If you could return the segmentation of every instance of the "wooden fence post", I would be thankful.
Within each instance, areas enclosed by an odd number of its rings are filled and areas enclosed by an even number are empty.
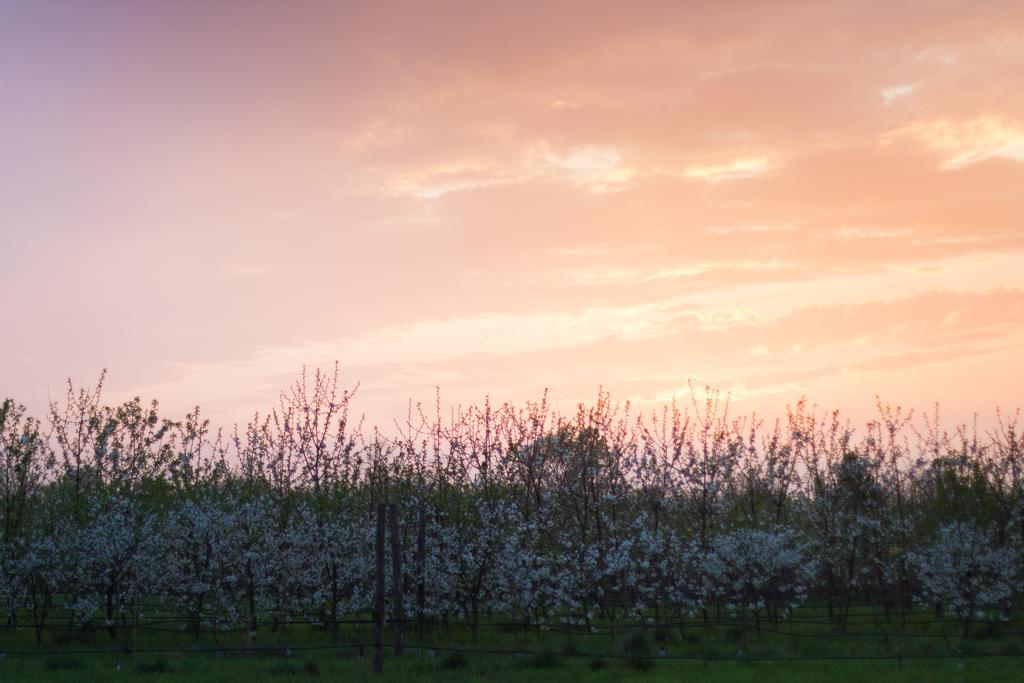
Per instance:
[[[396,504],[389,504],[388,511],[390,534],[393,603],[392,608],[392,625],[394,641],[394,650],[396,655],[403,655],[403,635],[404,615],[402,578],[401,565],[401,545],[399,533],[399,528]]]
[[[419,510],[418,517],[416,556],[416,600],[417,622],[417,638],[422,640],[424,628],[425,596],[425,548],[426,510],[421,506]]]
[[[386,513],[384,503],[379,503],[377,507],[377,514],[375,548],[375,584],[373,626],[374,649],[373,664],[374,673],[382,673],[383,665],[384,594],[384,574],[385,566],[384,561],[385,517]]]

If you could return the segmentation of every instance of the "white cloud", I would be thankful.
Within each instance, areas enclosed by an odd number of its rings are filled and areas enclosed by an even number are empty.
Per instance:
[[[912,84],[904,84],[880,89],[879,93],[882,98],[885,105],[888,106],[895,100],[908,96],[913,92],[916,86]]]
[[[621,190],[636,174],[635,169],[621,165],[622,157],[618,150],[610,147],[592,146],[573,147],[566,155],[549,154],[546,159],[551,166],[564,172],[572,183],[593,192],[605,192]]]
[[[466,159],[390,173],[378,189],[393,197],[412,197],[418,199],[436,199],[451,192],[476,190],[499,185],[522,183],[538,179],[567,182],[593,193],[615,192],[624,189],[637,174],[636,169],[623,164],[620,151],[612,147],[589,145],[573,147],[562,153],[554,152],[546,141],[542,141],[525,147],[517,153],[511,153],[511,158],[502,157]]]
[[[544,255],[554,258],[586,258],[606,255],[611,252],[607,244],[596,244],[594,245],[587,245],[560,247],[551,248],[544,251]]]
[[[752,177],[764,174],[769,170],[768,160],[764,156],[754,158],[740,158],[723,164],[695,165],[687,167],[682,174],[686,179],[698,180],[710,183],[714,183]]]
[[[776,270],[793,265],[778,259],[764,260],[743,259],[730,261],[712,261],[649,267],[632,267],[596,266],[591,268],[571,270],[559,270],[556,275],[557,280],[575,285],[636,284],[664,280],[674,280],[693,277],[716,271],[759,271]]]
[[[915,139],[932,149],[944,152],[948,155],[942,165],[943,170],[955,169],[993,157],[1002,157],[1024,161],[1024,125],[992,116],[984,116],[964,121],[952,121],[945,119],[929,121],[920,121],[886,133],[881,140],[884,145],[890,144],[897,139],[907,137]]]
[[[837,238],[844,240],[871,239],[893,239],[903,237],[907,237],[913,234],[913,230],[909,228],[888,229],[882,228],[877,228],[846,226],[834,230],[833,233]]]
[[[791,232],[796,230],[796,226],[789,224],[741,224],[737,225],[732,225],[710,226],[705,228],[705,232],[718,235],[781,232]]]

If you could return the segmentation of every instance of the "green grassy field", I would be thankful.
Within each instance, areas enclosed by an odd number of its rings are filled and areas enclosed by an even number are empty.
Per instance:
[[[616,628],[614,636],[606,623],[598,634],[525,630],[508,626],[482,627],[478,643],[472,645],[468,629],[460,627],[429,633],[420,645],[407,637],[408,650],[401,658],[386,648],[383,676],[373,676],[369,626],[345,626],[335,647],[325,633],[304,625],[259,629],[253,638],[247,631],[194,637],[167,625],[155,624],[132,633],[122,630],[112,639],[105,630],[55,629],[47,632],[45,645],[39,646],[30,628],[0,630],[0,681],[160,681],[363,680],[408,681],[446,680],[499,682],[529,680],[659,681],[697,679],[704,681],[930,681],[1024,681],[1024,622],[976,623],[965,639],[955,621],[941,621],[922,611],[911,614],[905,625],[887,622],[867,611],[853,615],[845,626],[826,623],[821,612],[808,607],[781,625],[756,628],[752,621],[705,625],[698,621],[644,627]]]
[[[319,680],[370,681],[487,681],[495,683],[529,680],[562,681],[664,681],[697,680],[713,682],[799,681],[928,681],[934,683],[961,681],[1024,681],[1024,663],[1019,659],[951,661],[925,661],[905,662],[902,667],[890,662],[838,662],[716,663],[659,662],[646,672],[617,663],[595,672],[587,660],[560,660],[541,669],[527,661],[510,661],[506,658],[475,656],[462,668],[445,668],[444,662],[421,658],[407,658],[387,661],[382,677],[373,676],[368,658],[341,658],[328,656],[302,657],[286,660],[240,659],[231,661],[189,657],[140,657],[114,657],[23,659],[5,661],[0,668],[0,680],[7,681],[202,681],[232,683],[267,680],[315,681]]]

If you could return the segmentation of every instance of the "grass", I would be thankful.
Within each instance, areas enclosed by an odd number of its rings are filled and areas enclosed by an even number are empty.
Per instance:
[[[459,667],[445,667],[445,661],[419,657],[385,660],[385,673],[379,677],[373,676],[369,658],[339,658],[323,655],[291,662],[272,662],[256,659],[230,661],[183,656],[167,658],[165,665],[153,670],[142,665],[146,660],[140,654],[138,665],[132,666],[131,659],[105,656],[93,656],[74,670],[53,669],[37,659],[9,659],[0,664],[0,680],[32,682],[131,681],[192,681],[236,683],[241,680],[254,681],[270,680],[303,681],[335,680],[356,681],[474,681],[496,683],[521,681],[525,679],[577,683],[582,679],[589,681],[673,681],[693,679],[721,683],[765,681],[839,681],[906,682],[927,680],[931,683],[971,681],[1020,681],[1023,677],[1020,659],[982,659],[891,662],[887,661],[837,662],[656,662],[643,672],[622,662],[559,657],[554,665],[538,667],[532,662],[483,655],[470,657]]]
[[[53,631],[44,647],[36,645],[31,629],[4,629],[0,634],[0,682],[15,681],[173,681],[228,682],[273,680],[290,681],[476,681],[494,683],[518,681],[672,681],[691,678],[714,682],[773,681],[928,681],[932,683],[1024,679],[1024,622],[976,624],[971,639],[961,639],[958,626],[923,612],[913,613],[904,627],[864,612],[843,626],[827,623],[820,612],[805,607],[789,622],[757,629],[751,621],[705,625],[697,621],[646,628],[618,628],[595,635],[505,628],[483,628],[479,643],[471,646],[468,630],[461,627],[431,633],[418,648],[410,646],[401,658],[386,650],[383,676],[373,676],[367,628],[350,625],[341,633],[340,648],[333,648],[325,633],[301,624],[278,630],[260,629],[252,640],[245,631],[195,639],[181,632],[154,627],[111,639],[105,632]],[[510,654],[459,651],[464,649],[501,650]]]

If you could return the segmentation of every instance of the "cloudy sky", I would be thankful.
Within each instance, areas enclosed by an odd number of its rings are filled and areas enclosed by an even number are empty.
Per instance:
[[[431,400],[436,385],[452,401],[537,399],[546,386],[560,406],[594,398],[599,385],[646,408],[687,394],[688,383],[729,391],[736,410],[778,413],[802,394],[823,406],[866,415],[876,395],[922,409],[939,400],[956,417],[1024,403],[1024,2],[758,2],[346,3],[336,2],[69,3],[0,1],[0,290],[3,294],[0,391],[38,410],[68,379],[86,385],[108,367],[108,398],[157,397],[172,414],[198,401],[220,423],[266,408],[303,367],[341,362],[345,383],[361,382],[357,407],[378,423],[404,413],[408,400]]]

